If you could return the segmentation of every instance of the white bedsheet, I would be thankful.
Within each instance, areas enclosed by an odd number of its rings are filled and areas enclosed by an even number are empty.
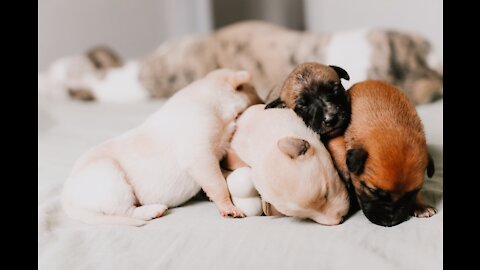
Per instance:
[[[194,200],[184,206],[169,210],[167,216],[151,221],[144,227],[104,226],[89,225],[69,219],[61,209],[59,202],[59,192],[76,158],[90,147],[137,125],[162,105],[162,100],[126,105],[87,104],[72,102],[55,103],[39,102],[38,131],[38,269],[273,269],[443,269],[443,100],[417,108],[426,130],[428,144],[436,166],[436,173],[433,179],[426,181],[424,191],[427,201],[437,206],[439,213],[428,219],[413,218],[395,227],[387,228],[371,224],[360,211],[340,226],[323,226],[310,221],[287,217],[251,217],[243,219],[222,218],[211,201]]]

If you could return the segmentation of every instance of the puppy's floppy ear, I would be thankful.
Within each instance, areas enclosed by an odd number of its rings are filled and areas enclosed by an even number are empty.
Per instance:
[[[240,90],[242,89],[238,87],[243,84],[248,83],[251,81],[251,74],[247,71],[243,70],[241,71],[236,71],[228,77],[228,81],[232,86],[235,90]]]
[[[430,154],[428,154],[428,160],[427,171],[427,175],[430,179],[434,174],[435,172],[435,168],[434,161]]]
[[[276,108],[285,108],[285,104],[280,98],[280,97],[272,101],[265,106],[265,109]]]
[[[294,159],[306,153],[310,147],[310,144],[305,140],[297,138],[290,137],[286,137],[281,139],[277,142],[277,145],[281,152],[282,152],[288,156],[292,159]]]
[[[355,148],[353,149],[349,149],[347,152],[346,159],[346,163],[349,170],[351,172],[357,175],[359,175],[363,172],[364,168],[365,162],[368,156],[368,153],[362,148]]]
[[[123,65],[123,61],[113,49],[103,45],[99,45],[89,49],[86,53],[87,58],[91,61],[96,68],[100,70],[103,70],[111,68],[119,67]]]
[[[348,80],[350,79],[349,75],[343,68],[336,66],[330,65],[329,67],[333,68],[339,77],[340,78],[342,78]]]

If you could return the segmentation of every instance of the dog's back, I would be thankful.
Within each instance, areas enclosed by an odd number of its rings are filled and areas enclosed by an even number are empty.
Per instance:
[[[352,121],[350,129],[370,129],[382,125],[388,127],[403,128],[411,132],[416,132],[423,133],[423,127],[414,106],[407,96],[397,89],[392,85],[382,81],[369,80],[353,85],[348,91],[352,101],[352,120],[354,117],[356,121]]]

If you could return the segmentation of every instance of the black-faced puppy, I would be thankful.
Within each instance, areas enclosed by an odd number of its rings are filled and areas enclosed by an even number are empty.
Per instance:
[[[296,114],[302,118],[306,125],[319,134],[322,141],[326,141],[337,136],[341,135],[349,124],[351,111],[349,97],[341,83],[341,78],[349,80],[349,75],[344,69],[334,66],[326,66],[318,63],[308,62],[299,65],[291,72],[278,92],[272,91],[267,98],[267,104],[266,109],[271,108],[290,108],[294,110]]]
[[[424,180],[426,170],[428,177],[432,177],[435,169],[433,160],[428,153],[423,126],[413,104],[404,93],[390,84],[380,81],[364,81],[354,85],[347,91],[351,99],[352,117],[350,123],[343,136],[338,137],[328,143],[328,148],[340,172],[344,177],[349,174],[362,210],[368,219],[373,223],[384,226],[394,226],[406,220],[412,215],[418,217],[429,217],[437,213],[434,208],[424,203],[420,193]]]

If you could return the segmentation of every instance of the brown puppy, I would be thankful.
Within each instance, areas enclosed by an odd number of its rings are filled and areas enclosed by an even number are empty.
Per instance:
[[[302,118],[306,125],[319,134],[322,141],[326,141],[331,138],[342,135],[350,120],[350,104],[348,95],[341,83],[341,78],[349,80],[349,75],[344,69],[334,66],[326,66],[318,63],[308,62],[299,65],[292,71],[284,82],[281,88],[272,90],[267,97],[267,104],[266,109],[271,108],[290,108],[294,110],[296,114]]]
[[[437,213],[434,208],[425,204],[422,199],[419,192],[423,184],[425,169],[429,178],[434,174],[434,163],[427,151],[427,146],[422,124],[414,106],[405,94],[390,84],[379,81],[365,81],[353,85],[348,91],[351,101],[352,115],[350,123],[343,137],[338,137],[328,143],[328,147],[344,179],[349,177],[353,185],[363,212],[370,221],[376,224],[384,226],[394,226],[408,219],[410,215],[421,217],[429,217]]]

